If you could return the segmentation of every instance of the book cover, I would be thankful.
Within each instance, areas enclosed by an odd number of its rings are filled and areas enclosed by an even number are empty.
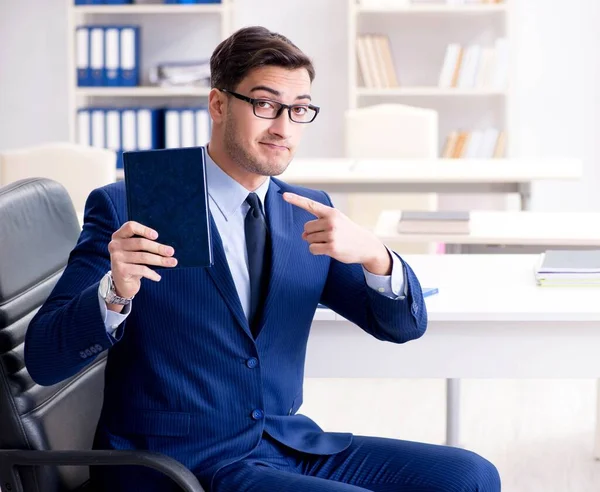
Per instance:
[[[174,247],[175,252],[174,256],[178,261],[176,268],[212,266],[213,262],[208,194],[206,176],[205,147],[193,147],[191,148],[151,150],[145,151],[130,151],[123,154],[128,216],[128,220],[136,221],[157,231],[159,235],[157,242]]]

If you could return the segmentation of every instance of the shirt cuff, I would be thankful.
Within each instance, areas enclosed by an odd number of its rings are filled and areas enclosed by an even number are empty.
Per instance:
[[[120,313],[115,312],[108,309],[104,300],[101,296],[98,289],[98,296],[100,307],[101,314],[106,330],[109,335],[113,336],[118,328],[125,320],[131,311],[132,301],[129,304],[125,305],[123,311]]]
[[[392,268],[391,275],[376,275],[366,270],[363,265],[363,270],[366,282],[368,286],[384,296],[394,299],[403,299],[406,295],[406,282],[404,268],[398,256],[391,251],[386,247],[392,259]]]

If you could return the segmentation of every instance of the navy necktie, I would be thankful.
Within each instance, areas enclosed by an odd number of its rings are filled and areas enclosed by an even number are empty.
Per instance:
[[[245,201],[251,206],[245,218],[245,225],[246,247],[247,248],[251,298],[249,318],[249,322],[252,332],[255,338],[258,334],[259,311],[266,297],[268,274],[267,270],[268,264],[267,257],[268,245],[268,238],[267,227],[264,215],[261,208],[260,200],[256,193],[250,193]]]

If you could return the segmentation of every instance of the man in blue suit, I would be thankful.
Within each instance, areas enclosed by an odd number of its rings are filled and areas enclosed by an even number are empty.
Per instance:
[[[29,374],[40,384],[50,385],[73,375],[108,348],[104,401],[93,447],[101,449],[147,449],[169,454],[193,471],[207,490],[218,492],[378,491],[411,492],[499,492],[500,480],[494,465],[474,453],[449,447],[323,431],[314,421],[296,412],[301,405],[305,351],[312,319],[319,302],[327,306],[378,339],[399,344],[421,337],[426,329],[427,315],[419,282],[407,262],[333,207],[327,193],[289,185],[273,177],[282,174],[292,159],[303,131],[320,111],[311,102],[310,91],[315,72],[311,62],[287,37],[254,26],[238,31],[218,46],[212,56],[209,110],[214,125],[208,148],[207,174],[215,264],[208,269],[176,268],[177,251],[161,243],[157,231],[127,220],[124,182],[94,190],[87,201],[83,231],[60,281],[29,326],[24,350]],[[108,491],[168,491],[173,486],[157,473],[137,468],[92,470],[94,479]]]

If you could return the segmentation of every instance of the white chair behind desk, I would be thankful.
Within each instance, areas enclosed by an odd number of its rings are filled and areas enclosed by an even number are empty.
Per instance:
[[[346,157],[358,159],[403,159],[438,158],[438,113],[434,110],[398,104],[381,104],[373,106],[349,110],[345,113],[345,123]],[[362,193],[349,195],[346,202],[346,211],[353,220],[362,225],[373,229],[382,210],[392,208],[403,210],[435,210],[437,206],[437,195],[433,193],[405,193],[401,194],[385,193]],[[402,253],[434,253],[437,246],[433,243],[412,244],[394,241],[390,246]]]
[[[49,178],[62,184],[68,191],[80,220],[82,219],[86,200],[90,193],[94,189],[116,181],[116,155],[114,151],[100,148],[96,148],[67,143],[50,143],[28,148],[0,151],[0,186],[22,179],[37,177]]]

